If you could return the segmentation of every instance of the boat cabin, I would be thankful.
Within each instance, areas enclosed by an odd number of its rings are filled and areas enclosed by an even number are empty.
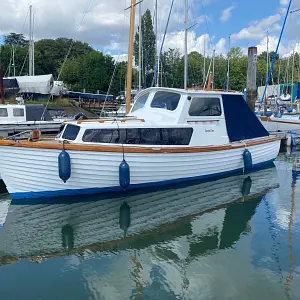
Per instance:
[[[6,104],[2,104],[0,107],[0,125],[11,124],[17,124],[19,123],[41,121],[52,121],[52,118],[47,110],[45,112],[45,106],[41,104],[32,104],[20,105]]]
[[[128,116],[124,118],[93,120],[85,120],[68,123],[57,137],[59,141],[65,140],[71,143],[90,144],[145,146],[181,146],[192,147],[197,146],[220,145],[268,136],[268,132],[249,108],[241,93],[197,90],[186,90],[154,87],[144,90],[137,95],[135,102]]]

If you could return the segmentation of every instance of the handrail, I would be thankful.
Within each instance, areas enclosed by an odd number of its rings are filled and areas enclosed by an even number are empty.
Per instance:
[[[198,88],[193,87],[195,88],[186,88],[186,90],[193,90],[197,91],[200,90],[207,91],[211,91],[226,92],[238,93],[240,92],[233,90],[219,89],[203,88],[200,87]]]
[[[108,119],[92,120],[81,120],[77,121],[77,124],[87,123],[92,122],[90,123],[96,122],[101,123],[114,121],[123,122],[131,121],[135,120],[136,121],[145,122],[145,120],[144,119],[134,118],[128,118],[124,119]]]

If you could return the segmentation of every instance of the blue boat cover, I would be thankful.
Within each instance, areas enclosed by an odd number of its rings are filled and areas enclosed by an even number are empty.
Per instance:
[[[113,95],[98,94],[86,93],[77,92],[69,91],[68,96],[69,98],[78,99],[80,98],[83,99],[98,100],[103,101],[107,100],[108,101],[112,101],[113,99]]]
[[[259,120],[251,110],[242,95],[223,94],[222,97],[226,124],[227,128],[227,132],[230,142],[234,142],[238,141],[262,137],[269,136],[269,134]]]
[[[297,89],[297,98],[295,99],[300,99],[300,82],[298,82]]]

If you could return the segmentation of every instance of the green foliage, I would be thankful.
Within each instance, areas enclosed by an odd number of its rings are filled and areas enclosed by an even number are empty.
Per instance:
[[[29,42],[25,40],[25,38],[23,34],[11,33],[9,35],[5,35],[4,38],[4,44],[12,46],[12,45],[17,46],[24,46]]]
[[[143,67],[142,72],[146,77],[146,73],[151,73],[151,75],[147,77],[147,86],[151,85],[153,77],[153,72],[155,65],[155,50],[156,38],[155,34],[153,30],[153,26],[151,13],[148,8],[142,17],[142,24],[141,28],[142,36],[142,65]],[[139,54],[139,32],[137,32],[135,36],[134,45],[134,50],[135,62],[138,66]]]
[[[61,75],[61,79],[68,84],[71,89],[75,91],[82,91],[86,88],[86,92],[97,93],[98,91],[101,93],[107,93],[115,67],[115,65],[112,57],[97,51],[91,51],[89,53],[67,61],[64,67]],[[117,64],[114,78],[112,82],[110,93],[117,95],[124,87],[125,78],[127,69],[127,63],[122,62]]]
[[[75,41],[71,39],[63,38],[59,38],[54,40],[50,39],[44,39],[40,40],[35,43],[35,75],[48,74],[52,74],[55,78],[57,77],[61,66],[71,46],[71,50],[68,56],[70,59],[85,55],[94,50],[87,43],[83,43],[79,41]],[[12,33],[4,38],[4,46],[2,46],[1,57],[0,57],[3,69],[7,76],[12,74],[9,67],[11,60],[12,46],[14,46],[15,52],[15,57],[16,75],[28,75],[28,53],[29,47],[22,34]]]
[[[107,93],[110,86],[110,93],[116,95],[124,90],[127,72],[127,62],[115,63],[112,57],[95,50],[86,43],[65,38],[53,39],[43,39],[35,42],[35,75],[52,73],[56,79],[69,52],[68,58],[62,70],[61,78],[73,91],[79,91]],[[5,37],[4,44],[1,48],[0,59],[5,76],[13,76],[12,67],[12,49],[14,47],[16,75],[28,75],[28,44],[21,34],[12,33]],[[183,88],[184,66],[184,60],[178,49],[170,49],[161,54],[160,85],[168,87]],[[149,87],[152,82],[154,65],[155,61],[155,39],[150,11],[146,11],[143,17],[142,29],[143,33],[143,74],[146,70],[150,71],[147,82]],[[229,88],[234,90],[243,91],[246,86],[247,66],[247,56],[243,54],[240,48],[236,47],[231,49],[229,53],[230,63],[230,73]],[[188,87],[201,87],[207,75],[203,73],[204,57],[195,51],[188,54]],[[281,58],[277,55],[271,79],[269,84],[292,82],[292,56]],[[227,56],[220,55],[215,57],[214,89],[224,89],[226,85]],[[257,86],[264,85],[266,78],[266,53],[264,52],[257,57]],[[294,82],[297,82],[299,61],[299,56],[296,52],[294,59]],[[137,70],[133,68],[133,80],[132,87],[137,86],[138,78]],[[138,62],[138,32],[135,41],[135,58]],[[206,73],[211,62],[211,57],[206,57]],[[270,52],[270,63],[274,53]],[[111,80],[113,74],[116,76]]]

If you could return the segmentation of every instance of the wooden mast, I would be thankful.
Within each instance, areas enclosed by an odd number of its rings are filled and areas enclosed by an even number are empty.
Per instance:
[[[131,0],[130,17],[130,27],[129,36],[128,55],[128,59],[127,78],[126,101],[126,115],[129,113],[130,109],[131,97],[132,77],[132,70],[133,52],[133,48],[134,30],[135,14],[135,10],[136,0]]]

